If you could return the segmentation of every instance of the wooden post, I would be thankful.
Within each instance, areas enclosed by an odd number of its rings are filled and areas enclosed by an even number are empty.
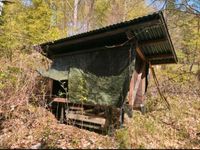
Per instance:
[[[49,88],[48,87],[49,90],[49,98],[52,98],[52,94],[53,86],[53,80],[51,79],[49,79],[48,83],[49,81],[49,86],[48,84]]]
[[[144,103],[144,96],[145,92],[146,80],[146,64],[144,63],[142,68],[141,69],[141,73],[140,71],[141,77],[140,75],[140,80],[138,88],[136,92],[136,96],[134,101],[134,105],[132,106],[136,107],[140,107],[142,103],[143,105]]]
[[[147,61],[144,55],[139,47],[138,43],[136,41],[136,52],[137,54],[136,59],[135,70],[132,76],[130,83],[129,94],[129,105],[131,105],[133,107],[140,107],[144,102],[144,98],[146,82],[146,65]]]
[[[129,93],[129,105],[133,106],[131,107],[135,106],[137,107],[139,105],[143,103],[145,90],[146,73],[145,69],[146,71],[146,65],[147,64],[143,63],[139,70],[140,71],[135,70],[132,76],[130,84]],[[136,67],[137,69],[137,66]]]

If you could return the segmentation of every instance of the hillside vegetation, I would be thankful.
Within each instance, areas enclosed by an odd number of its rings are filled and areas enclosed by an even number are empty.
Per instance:
[[[157,0],[152,2],[148,5],[146,1],[137,0],[133,2],[128,0],[93,0],[89,1],[83,0],[30,0],[25,1],[21,0],[16,0],[15,3],[8,3],[3,6],[2,13],[0,17],[0,124],[0,148],[78,148],[185,148],[200,148],[200,41],[200,35],[199,31],[200,27],[199,7],[200,5],[198,1],[181,1],[178,4],[176,0],[164,1]],[[156,74],[159,82],[161,91],[170,104],[171,110],[167,109],[166,104],[160,97],[151,75],[145,102],[146,110],[145,115],[138,111],[133,111],[133,118],[126,123],[124,128],[116,130],[112,135],[105,135],[82,129],[72,126],[61,124],[57,121],[53,114],[46,109],[47,107],[46,95],[47,81],[38,74],[36,70],[40,67],[48,68],[51,62],[33,49],[33,46],[48,41],[50,41],[118,22],[144,15],[159,9],[164,10],[167,20],[168,27],[172,38],[179,61],[178,64],[167,65],[155,67]],[[84,28],[78,24],[84,24]]]

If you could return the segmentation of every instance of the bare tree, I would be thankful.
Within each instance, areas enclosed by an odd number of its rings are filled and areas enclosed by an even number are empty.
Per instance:
[[[77,23],[78,13],[78,6],[79,0],[74,0],[74,10],[73,21],[74,29],[78,28],[77,27]]]

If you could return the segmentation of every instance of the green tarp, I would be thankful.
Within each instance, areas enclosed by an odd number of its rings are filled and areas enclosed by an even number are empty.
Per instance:
[[[70,69],[69,80],[69,99],[74,102],[80,102],[92,104],[107,105],[115,105],[113,106],[119,105],[120,96],[122,96],[123,89],[124,83],[126,79],[128,73],[127,71],[129,70],[126,70],[119,75],[118,76],[100,77],[97,76],[93,74],[87,73],[85,73],[81,70],[76,68],[72,68]]]
[[[68,78],[68,71],[59,71],[55,69],[52,68],[48,70],[42,69],[37,69],[37,70],[42,76],[50,78],[54,80],[60,81],[63,80],[67,80]]]
[[[90,52],[86,53],[82,53],[74,55],[67,55],[56,57],[54,58],[53,63],[50,70],[41,72],[42,75],[51,78],[55,80],[68,80],[68,90],[67,96],[70,101],[73,102],[92,104],[106,105],[110,105],[119,106],[125,98],[127,94],[129,88],[130,78],[134,69],[135,63],[135,54],[131,50],[130,52],[130,47],[118,47],[120,48],[106,49],[106,50]]]

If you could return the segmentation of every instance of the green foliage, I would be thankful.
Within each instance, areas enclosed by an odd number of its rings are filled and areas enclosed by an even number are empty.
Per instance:
[[[2,34],[0,37],[0,48],[1,50],[0,55],[2,56],[6,56],[11,59],[12,59],[13,51],[17,49],[22,49],[28,51],[30,51],[30,46],[41,43],[47,41],[54,40],[60,37],[61,33],[57,27],[51,25],[52,12],[50,6],[46,1],[40,0],[33,0],[31,6],[26,6],[19,0],[14,3],[9,5],[5,5],[3,14],[2,19],[3,24],[0,27],[0,32],[1,30]]]
[[[131,143],[130,138],[129,131],[126,127],[126,129],[121,129],[116,132],[115,137],[117,141],[119,144],[119,148],[122,149],[130,149],[131,147]]]
[[[185,13],[184,18],[185,18],[183,24],[181,28],[182,30],[183,37],[184,37],[182,41],[181,41],[183,45],[183,51],[187,56],[186,55],[187,60],[189,63],[196,62],[200,62],[200,49],[199,51],[200,43],[200,21],[199,17],[197,17],[193,15],[186,15]]]

